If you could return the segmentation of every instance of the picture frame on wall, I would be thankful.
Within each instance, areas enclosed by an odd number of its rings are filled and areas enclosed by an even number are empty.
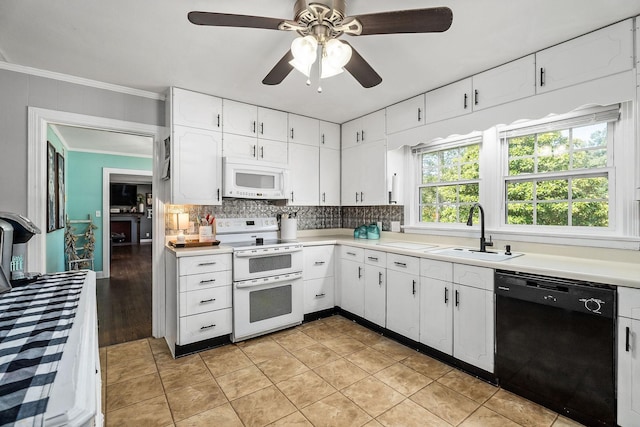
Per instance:
[[[57,204],[58,200],[57,187],[56,152],[54,147],[48,140],[47,145],[47,232],[51,232],[56,230],[57,224],[56,217],[58,213],[58,208]]]
[[[64,166],[65,162],[64,158],[61,153],[56,153],[57,186],[57,200],[58,204],[57,213],[57,228],[60,229],[65,228],[65,173]]]

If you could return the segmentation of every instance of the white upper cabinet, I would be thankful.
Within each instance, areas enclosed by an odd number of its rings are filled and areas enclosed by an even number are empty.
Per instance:
[[[223,148],[224,156],[244,159],[248,159],[264,161],[273,163],[288,164],[288,144],[285,142],[269,140],[263,140],[252,137],[227,133],[224,133],[223,140]]]
[[[415,97],[386,108],[386,128],[387,134],[390,134],[420,126],[425,124],[425,95],[423,94]]]
[[[365,143],[375,142],[386,138],[385,114],[385,110],[379,110],[364,116],[345,123],[342,127],[342,148],[346,148]]]
[[[319,165],[319,147],[315,147],[301,144],[289,144],[289,153],[290,193],[288,199],[289,204],[294,205],[317,206],[319,202],[319,178],[320,174]]]
[[[468,78],[463,80],[456,82],[430,92],[427,92],[425,96],[426,106],[426,123],[431,123],[446,119],[471,113],[473,101],[472,90],[472,78]]]
[[[224,113],[223,116],[223,129],[224,133],[256,137],[263,139],[282,141],[287,142],[287,128],[288,124],[287,113],[240,102],[224,99],[223,104]]]
[[[533,54],[473,76],[473,110],[476,111],[502,104],[519,99],[535,95],[535,74],[533,71],[535,68],[535,56]]]
[[[257,121],[258,119],[257,134],[258,138],[287,142],[288,115],[286,112],[260,107],[257,108]]]
[[[327,148],[321,145],[319,150],[320,156],[320,172],[319,191],[320,205],[325,206],[340,206],[340,151],[335,149]]]
[[[387,158],[386,141],[382,140],[373,143],[360,145],[342,150],[341,198],[343,206],[366,205],[383,205],[388,204],[388,196],[386,184],[386,162]]]
[[[222,131],[222,98],[173,87],[170,90],[171,114],[172,114],[171,121],[172,125],[180,125],[203,129]]]
[[[324,121],[320,121],[319,125],[320,129],[320,146],[337,150],[340,150],[341,146],[340,140],[341,134],[340,125],[333,123]]]
[[[319,146],[320,129],[319,120],[290,113],[288,116],[289,122],[288,141],[294,143],[315,146]]]
[[[537,85],[537,93],[542,93],[624,71],[633,69],[633,20],[629,19],[549,48],[536,53]]]

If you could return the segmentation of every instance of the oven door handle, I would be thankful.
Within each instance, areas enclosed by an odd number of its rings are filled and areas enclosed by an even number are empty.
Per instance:
[[[261,257],[282,254],[300,252],[304,248],[296,246],[297,247],[274,248],[270,248],[263,251],[258,252],[254,250],[244,251],[239,251],[233,253],[234,257],[239,258]]]
[[[285,282],[292,282],[298,280],[302,278],[302,273],[296,273],[294,274],[289,274],[278,276],[271,277],[265,280],[258,279],[241,282],[236,282],[233,286],[237,289],[243,289],[268,285]]]

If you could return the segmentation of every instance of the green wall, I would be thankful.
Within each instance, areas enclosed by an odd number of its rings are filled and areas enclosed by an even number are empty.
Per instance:
[[[45,228],[42,233],[46,234],[46,273],[65,271],[64,246],[64,228],[47,233]],[[66,172],[68,171],[67,154],[62,143],[48,125],[47,130],[47,140],[52,143],[58,153],[61,153],[65,158],[65,181],[68,181]]]
[[[95,212],[103,209],[102,204],[103,168],[142,170],[152,171],[152,158],[146,158],[112,155],[70,151],[67,156],[66,164],[67,172],[66,179],[67,199],[66,210],[70,219],[86,219],[90,213],[95,224],[99,228],[95,230],[96,236],[96,246],[94,254],[94,271],[102,271],[103,267],[103,221],[103,216],[95,219]],[[59,246],[60,253],[64,255],[64,248],[63,244]]]

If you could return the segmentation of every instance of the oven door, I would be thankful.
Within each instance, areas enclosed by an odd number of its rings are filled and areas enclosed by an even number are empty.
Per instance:
[[[303,283],[301,271],[296,273],[240,282],[234,282],[233,289],[233,312],[234,324],[232,337],[234,342],[239,341],[299,324],[303,321]]]
[[[233,269],[234,282],[262,278],[270,276],[281,275],[302,271],[303,267],[303,248],[301,244],[290,244],[292,245],[268,247],[256,247],[251,249],[241,250],[236,250],[233,255],[234,258]]]

